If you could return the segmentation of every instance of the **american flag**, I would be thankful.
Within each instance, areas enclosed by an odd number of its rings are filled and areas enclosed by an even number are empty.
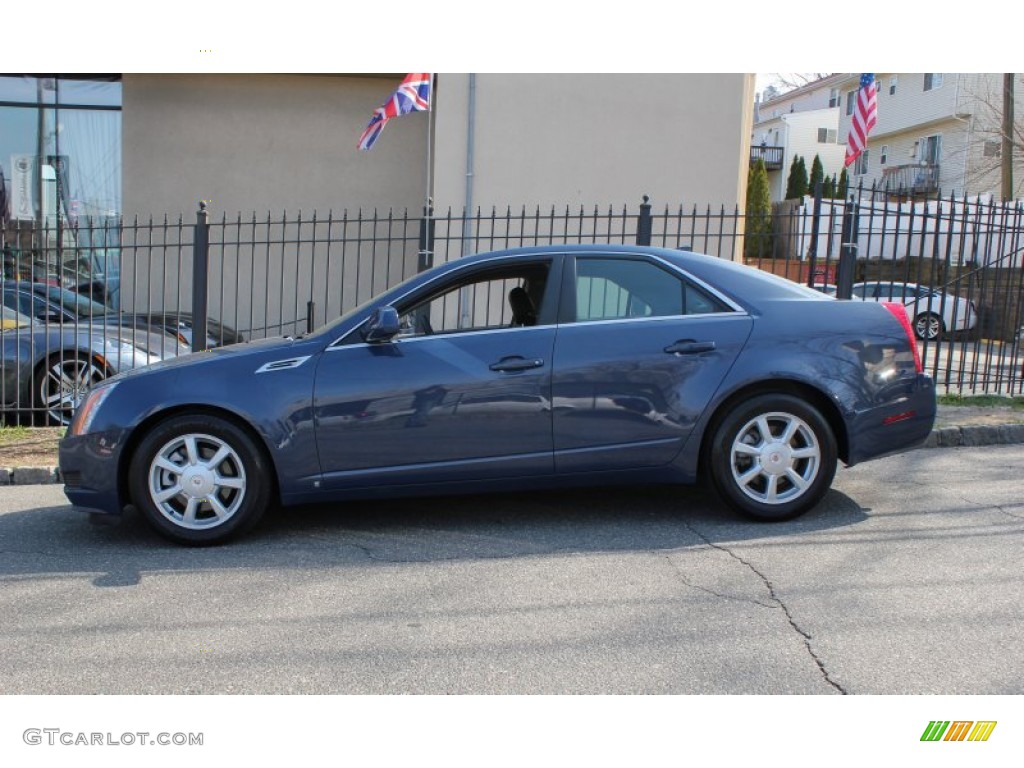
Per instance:
[[[874,74],[866,73],[861,75],[860,82],[860,87],[857,93],[857,103],[852,118],[852,123],[848,136],[848,145],[845,158],[845,166],[850,166],[866,148],[868,136],[877,121],[877,88]]]
[[[370,150],[389,119],[416,111],[426,111],[430,110],[431,86],[431,73],[412,73],[407,75],[400,85],[384,104],[375,111],[367,127],[360,137],[357,145],[360,150]]]

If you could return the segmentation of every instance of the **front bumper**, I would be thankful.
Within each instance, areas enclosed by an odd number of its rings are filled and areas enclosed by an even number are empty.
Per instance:
[[[119,462],[123,441],[117,432],[99,432],[83,435],[62,438],[59,447],[59,466],[65,483],[64,492],[72,505],[93,513],[118,514],[122,512],[127,500],[123,498],[119,488]]]

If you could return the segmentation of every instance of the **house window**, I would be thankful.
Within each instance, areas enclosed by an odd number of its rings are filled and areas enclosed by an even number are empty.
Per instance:
[[[868,170],[869,149],[865,149],[855,160],[853,168],[853,174],[859,176],[867,174]]]
[[[925,73],[924,78],[924,91],[928,91],[937,89],[941,87],[943,83],[943,73]]]
[[[885,165],[887,162],[887,157],[889,149],[888,145],[882,145],[880,149],[880,165]]]
[[[987,158],[1001,158],[1001,139],[989,139],[984,141],[983,156]]]
[[[837,137],[837,133],[836,129],[820,128],[817,131],[817,143],[832,144],[836,143]]]
[[[853,115],[856,101],[856,95],[857,91],[855,90],[847,93],[846,111],[846,115]]]
[[[831,108],[838,107],[840,104],[840,93],[838,87],[830,89],[828,106]]]
[[[889,95],[895,95],[897,88],[898,76],[894,75],[889,78]]]

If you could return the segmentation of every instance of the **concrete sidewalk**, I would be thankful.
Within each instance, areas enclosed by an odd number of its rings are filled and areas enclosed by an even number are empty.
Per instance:
[[[1011,444],[1024,444],[1024,412],[1007,407],[951,406],[939,404],[937,417],[933,430],[922,447],[933,448]],[[34,485],[62,483],[54,454],[52,465],[24,467],[0,467],[0,487],[11,485]]]

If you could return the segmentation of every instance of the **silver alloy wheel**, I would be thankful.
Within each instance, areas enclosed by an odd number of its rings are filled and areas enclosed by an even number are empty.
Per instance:
[[[45,371],[39,384],[39,401],[45,408],[48,415],[53,422],[63,425],[69,424],[74,411],[81,402],[90,387],[106,378],[105,372],[91,360],[75,356],[59,359]]]
[[[942,329],[942,323],[941,318],[933,313],[924,313],[915,319],[915,332],[918,337],[922,339],[934,340],[938,338]]]
[[[807,423],[793,414],[782,412],[772,412],[759,415],[748,422],[737,434],[730,451],[730,466],[736,486],[748,497],[763,504],[776,505],[788,503],[802,496],[812,485],[821,467],[821,447],[814,431]]]
[[[186,434],[175,437],[159,449],[152,460],[149,467],[148,488],[151,499],[162,515],[177,526],[191,530],[204,530],[222,525],[238,511],[245,497],[246,479],[242,461],[237,452],[222,439],[206,434]]]

